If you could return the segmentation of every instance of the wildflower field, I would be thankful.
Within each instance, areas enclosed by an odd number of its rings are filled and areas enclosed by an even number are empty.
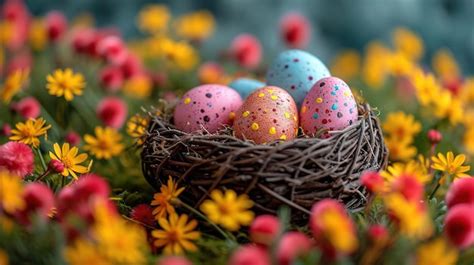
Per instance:
[[[270,55],[257,36],[243,31],[210,56],[202,52],[220,25],[214,14],[204,9],[177,15],[165,4],[144,5],[132,22],[140,33],[139,37],[125,38],[117,27],[97,27],[91,14],[68,18],[59,9],[34,17],[22,0],[6,0],[1,3],[0,35],[0,265],[15,264],[155,264],[159,265],[222,264],[236,265],[345,264],[410,264],[425,265],[474,264],[474,78],[472,69],[463,69],[456,59],[459,54],[447,47],[440,47],[427,59],[424,40],[414,30],[404,27],[392,28],[389,39],[371,41],[361,50],[352,49],[342,50],[328,62],[303,51],[311,46],[312,19],[291,10],[281,17],[279,25],[268,25],[268,30],[278,32],[278,42],[287,48]],[[281,177],[259,170],[253,186],[234,188],[240,180],[248,180],[248,158],[225,167],[190,159],[197,145],[221,141],[226,150],[272,150],[284,161],[291,160],[291,153],[278,149],[286,144],[317,140],[308,149],[338,136],[352,148],[361,142],[351,144],[348,133],[365,119],[360,107],[367,103],[381,128],[370,127],[370,135],[381,134],[380,148],[387,148],[386,158],[356,174],[352,170],[357,161],[376,152],[342,159],[331,168],[319,171],[302,162],[296,173],[282,165],[281,174],[294,174],[287,187],[270,189],[267,195],[255,195],[253,189],[263,177],[270,183]],[[167,143],[154,140],[155,125],[168,118],[172,116],[169,132],[193,142],[174,155],[162,147]],[[149,173],[155,185],[145,175],[144,146],[152,147],[163,160],[150,166],[157,171],[172,157],[183,159],[168,166],[174,170]],[[304,196],[305,207],[295,204],[293,185],[307,185],[307,189],[318,189],[318,196]],[[332,187],[341,181],[345,194],[354,193],[362,206],[354,210]],[[317,167],[341,157],[328,148],[321,158],[305,157]],[[274,193],[281,195],[277,205],[261,205],[262,198]],[[189,172],[202,166],[219,169],[206,175],[190,176]],[[325,180],[315,183],[304,183],[308,178],[296,179],[300,172]],[[306,61],[306,67],[286,75],[289,70]],[[284,87],[288,80],[300,77],[304,71],[304,78]],[[203,194],[202,199],[190,199],[197,190]],[[351,169],[345,175],[339,172],[343,165]],[[221,170],[237,175],[227,179]],[[216,183],[204,190],[201,183]],[[327,95],[317,93],[330,86]],[[229,144],[230,139],[240,145]],[[350,178],[351,186],[344,184]]]

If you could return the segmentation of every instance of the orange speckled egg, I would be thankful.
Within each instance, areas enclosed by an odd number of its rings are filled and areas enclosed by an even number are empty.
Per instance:
[[[298,131],[298,114],[296,104],[291,95],[281,88],[273,86],[266,86],[251,93],[237,112],[233,126],[236,137],[243,139],[251,140],[258,144],[267,143],[276,140],[290,140],[296,138]]]

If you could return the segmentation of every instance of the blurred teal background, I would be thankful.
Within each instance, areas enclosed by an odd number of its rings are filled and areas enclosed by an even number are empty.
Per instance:
[[[319,56],[322,60],[328,62],[340,49],[351,48],[362,50],[367,42],[374,39],[389,40],[392,29],[397,26],[405,26],[415,31],[424,39],[426,48],[425,59],[430,57],[438,48],[445,47],[451,50],[462,67],[464,74],[474,74],[474,0],[309,0],[295,0],[291,1],[273,0],[203,0],[195,1],[189,0],[167,1],[123,0],[26,0],[33,14],[42,15],[53,8],[64,12],[70,17],[86,12],[93,14],[99,26],[118,26],[126,37],[133,37],[139,34],[135,24],[135,19],[140,8],[148,3],[166,3],[175,15],[199,9],[207,9],[213,13],[217,21],[216,33],[204,46],[204,53],[209,59],[217,56],[215,51],[227,47],[234,36],[242,32],[248,32],[257,36],[262,42],[265,48],[264,54],[266,59],[284,48],[278,37],[278,23],[281,16],[290,11],[298,11],[309,18],[313,26],[313,34],[308,50]]]

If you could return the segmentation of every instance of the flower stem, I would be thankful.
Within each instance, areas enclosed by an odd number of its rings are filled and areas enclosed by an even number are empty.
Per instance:
[[[434,189],[429,196],[430,201],[432,199],[439,188],[440,187],[440,183],[438,180],[437,184]]]
[[[185,208],[198,216],[206,221],[210,224],[221,234],[228,240],[234,241],[235,242],[236,240],[234,236],[232,235],[230,235],[224,231],[216,224],[210,220],[204,215],[189,205],[185,203],[180,200],[178,200],[178,204],[184,206],[184,208]]]
[[[50,173],[50,171],[51,170],[47,169],[33,181],[36,181],[34,182],[39,181],[41,180]]]
[[[48,170],[48,168],[46,164],[43,156],[40,150],[38,149],[40,148],[34,148],[38,155],[40,159],[42,166],[45,172],[46,171]]]

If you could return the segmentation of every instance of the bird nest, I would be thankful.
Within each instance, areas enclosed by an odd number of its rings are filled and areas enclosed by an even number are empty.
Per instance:
[[[238,139],[234,136],[231,128],[226,128],[215,134],[204,133],[192,134],[176,129],[172,121],[172,108],[163,107],[158,111],[151,111],[151,120],[145,137],[141,156],[143,173],[148,182],[157,189],[171,176],[177,177],[179,183],[188,189],[179,197],[184,201],[197,207],[205,200],[213,189],[232,189],[241,194],[247,194],[255,203],[254,208],[255,212],[275,214],[279,207],[286,205],[292,208],[292,220],[306,220],[314,203],[325,198],[332,198],[344,203],[349,210],[357,211],[363,208],[367,202],[367,191],[361,185],[359,179],[363,172],[383,169],[387,163],[388,153],[377,116],[368,104],[358,106],[359,118],[357,122],[341,131],[331,132],[331,138],[311,138],[301,134],[297,139],[267,144],[256,144],[250,141]]]

